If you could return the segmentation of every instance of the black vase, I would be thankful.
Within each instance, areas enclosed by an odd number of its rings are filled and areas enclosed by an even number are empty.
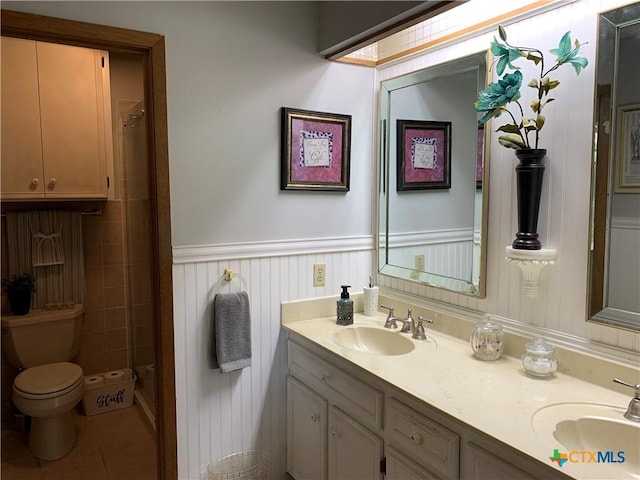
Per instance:
[[[513,249],[534,250],[541,250],[541,244],[538,238],[537,228],[544,171],[543,160],[546,154],[546,149],[518,149],[515,153],[520,162],[515,168],[517,185],[518,231],[512,245]]]
[[[32,290],[29,288],[8,288],[7,293],[10,309],[13,315],[25,315],[30,311]]]

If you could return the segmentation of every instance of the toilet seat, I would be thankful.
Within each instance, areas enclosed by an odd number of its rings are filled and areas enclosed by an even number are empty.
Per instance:
[[[16,377],[13,385],[15,394],[27,399],[47,399],[61,396],[74,390],[83,384],[83,372],[81,367],[75,364],[67,362],[60,362],[56,363],[32,367],[25,370]]]

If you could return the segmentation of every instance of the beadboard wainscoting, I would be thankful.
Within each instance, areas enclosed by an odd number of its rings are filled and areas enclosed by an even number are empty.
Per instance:
[[[280,325],[280,302],[340,294],[340,284],[351,284],[353,293],[361,291],[372,273],[373,236],[355,237],[174,248],[173,264],[176,386],[179,478],[193,480],[201,478],[210,462],[231,453],[257,448],[269,451],[271,466],[271,479],[283,478],[285,468],[286,412],[286,347]],[[246,281],[250,302],[252,325],[252,367],[226,374],[208,367],[208,353],[212,311],[213,289],[226,268],[231,268]],[[326,267],[326,286],[313,288],[313,267],[314,263],[324,263]],[[240,283],[233,279],[223,290],[236,291]]]

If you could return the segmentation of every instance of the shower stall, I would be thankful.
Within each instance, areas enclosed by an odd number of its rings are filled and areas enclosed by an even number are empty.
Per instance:
[[[121,168],[122,175],[120,190],[123,203],[123,222],[125,241],[125,255],[127,282],[127,304],[129,313],[130,345],[132,367],[137,376],[135,399],[151,424],[155,427],[156,388],[155,383],[155,347],[154,330],[155,314],[154,310],[152,265],[151,250],[149,172],[147,149],[148,143],[144,102],[138,102],[121,111],[121,122],[122,141],[120,146],[122,163]]]

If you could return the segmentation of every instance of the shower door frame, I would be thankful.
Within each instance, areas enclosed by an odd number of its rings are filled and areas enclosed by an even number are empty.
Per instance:
[[[159,479],[168,480],[177,479],[177,451],[173,305],[172,266],[167,117],[165,48],[164,37],[157,34],[18,12],[2,9],[0,21],[2,35],[120,52],[141,54],[144,59],[145,100],[149,117],[148,127],[148,164],[150,183],[151,214],[154,309],[156,313],[155,326],[156,379],[157,391],[156,426],[156,444]]]

